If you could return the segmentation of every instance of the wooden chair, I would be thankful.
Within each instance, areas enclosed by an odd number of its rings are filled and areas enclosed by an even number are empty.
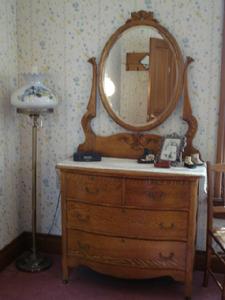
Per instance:
[[[213,165],[207,162],[207,177],[208,186],[207,209],[207,233],[206,256],[206,262],[204,276],[204,280],[203,285],[208,287],[208,281],[209,275],[211,275],[221,290],[222,294],[222,300],[225,300],[225,279],[224,282],[219,281],[212,270],[211,264],[212,260],[212,256],[216,256],[219,262],[221,262],[225,272],[225,221],[224,223],[224,227],[215,227],[213,221],[215,217],[219,217],[221,220],[221,217],[225,216],[225,206],[214,206],[215,202],[214,191],[215,175],[225,173],[225,164],[215,164]]]

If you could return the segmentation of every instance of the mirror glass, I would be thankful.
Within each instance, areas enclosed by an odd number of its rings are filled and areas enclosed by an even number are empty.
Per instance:
[[[136,126],[143,125],[153,121],[157,118],[165,111],[173,97],[175,91],[176,73],[176,62],[174,54],[171,50],[169,43],[154,27],[148,26],[135,26],[123,32],[110,50],[103,69],[103,89],[109,105],[116,115],[126,123]]]

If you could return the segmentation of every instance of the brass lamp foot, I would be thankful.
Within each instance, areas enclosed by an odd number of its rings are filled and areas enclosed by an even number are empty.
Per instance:
[[[16,260],[16,266],[19,270],[27,272],[39,272],[47,269],[51,267],[52,263],[51,259],[40,254],[35,255],[31,252],[26,252],[26,253]]]

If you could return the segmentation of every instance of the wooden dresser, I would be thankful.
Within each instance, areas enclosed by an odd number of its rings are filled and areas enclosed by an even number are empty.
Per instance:
[[[183,157],[201,153],[192,143],[198,128],[198,122],[193,114],[188,89],[188,67],[194,60],[188,56],[184,59],[180,48],[172,34],[156,20],[152,12],[142,11],[132,12],[130,18],[112,34],[105,44],[98,65],[94,56],[88,60],[92,67],[92,83],[89,101],[81,122],[85,138],[77,149],[78,154],[100,153],[105,158],[100,162],[86,163],[66,161],[57,165],[61,175],[63,252],[63,280],[68,281],[70,268],[80,265],[84,265],[102,273],[123,278],[133,278],[137,279],[168,276],[185,283],[185,297],[190,299],[192,287],[192,275],[195,249],[198,188],[200,177],[205,175],[205,167],[199,167],[193,170],[183,168],[157,169],[148,165],[138,165],[137,160],[148,152],[155,155],[156,160],[166,158],[162,155],[164,142],[175,137],[176,142],[167,145],[171,153],[167,158],[175,164],[180,162]],[[96,134],[92,127],[92,121],[98,115],[96,105],[99,97],[111,120],[119,126],[115,128],[116,133],[108,135],[104,128],[103,135]],[[183,99],[182,119],[186,124],[186,130],[180,137],[175,133],[182,131],[177,122],[171,123],[172,127],[164,125],[168,136],[162,136],[151,132],[152,129],[157,128],[170,116],[177,106],[179,99]],[[130,72],[130,66],[122,73],[124,62],[128,62],[129,53],[135,53],[134,69]],[[152,39],[157,31],[158,45],[163,43],[163,47],[155,47],[153,56]],[[143,82],[140,71],[147,71],[149,80]],[[126,45],[126,51],[120,51],[120,57],[114,49],[120,49],[121,45]],[[114,93],[107,83],[109,79],[114,86]],[[148,55],[151,61],[145,65],[143,61]],[[124,133],[120,131],[119,127],[127,129]],[[100,122],[100,128],[106,124]],[[131,39],[133,43],[126,43]],[[139,49],[139,44],[144,47]]]
[[[68,281],[70,268],[80,265],[84,265],[99,272],[122,278],[149,278],[163,276],[170,276],[176,280],[185,283],[185,294],[188,298],[191,294],[193,264],[194,260],[197,202],[199,178],[205,174],[205,168],[201,167],[194,170],[181,168],[157,169],[148,165],[138,165],[135,160],[105,158],[102,162],[84,163],[67,161],[57,165],[61,176],[62,214],[63,264],[63,280]]]

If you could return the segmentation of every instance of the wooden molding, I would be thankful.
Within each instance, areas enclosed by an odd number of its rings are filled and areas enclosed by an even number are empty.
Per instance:
[[[1,251],[0,249],[0,271],[2,270],[8,265],[15,259],[19,256],[21,255],[24,250],[24,246],[26,237],[24,233],[23,233],[15,239],[9,244],[5,246]]]
[[[51,254],[60,254],[62,253],[61,248],[61,236],[55,235],[51,235],[40,233],[38,233],[37,236],[37,247],[38,251]],[[25,246],[26,250],[30,249],[32,245],[32,236],[31,232],[24,232],[25,240]]]
[[[81,151],[94,151],[94,147],[95,141],[96,136],[91,127],[91,120],[96,117],[96,106],[97,86],[97,68],[96,59],[97,58],[93,57],[88,60],[88,61],[92,66],[92,74],[93,72],[92,80],[92,84],[91,91],[88,104],[87,106],[87,110],[83,117],[82,118],[81,122],[82,126],[85,136],[85,141],[84,143],[79,145],[78,150]]]
[[[1,251],[0,249],[0,271],[2,270],[10,264],[25,251],[29,250],[31,248],[32,242],[32,236],[31,232],[24,232],[16,238],[9,244],[5,246]],[[42,234],[38,233],[40,234],[37,234],[37,246],[39,251],[42,252],[53,254],[61,254],[61,236]]]
[[[193,147],[192,143],[193,139],[194,138],[198,128],[198,124],[196,118],[193,116],[192,111],[191,104],[188,91],[188,66],[194,61],[192,57],[187,57],[184,70],[184,90],[183,94],[184,94],[183,114],[183,119],[188,125],[188,129],[185,135],[187,139],[187,146],[185,147],[184,156],[189,155],[200,152],[197,149]]]

